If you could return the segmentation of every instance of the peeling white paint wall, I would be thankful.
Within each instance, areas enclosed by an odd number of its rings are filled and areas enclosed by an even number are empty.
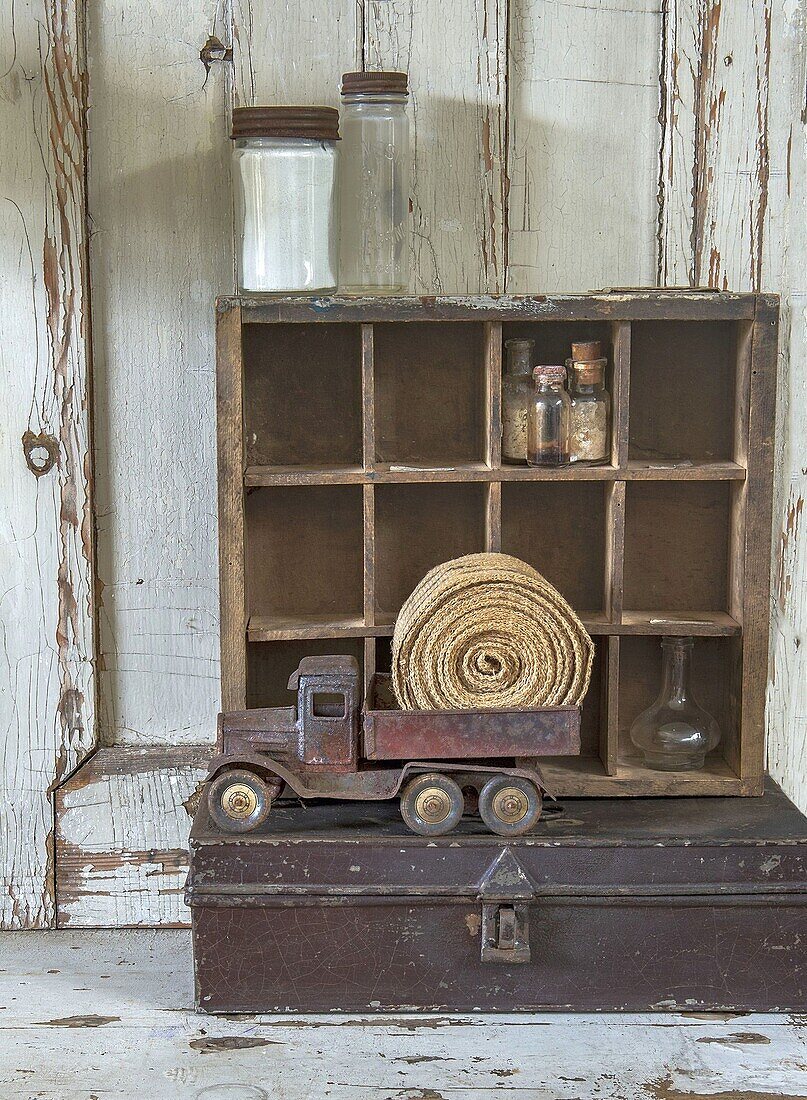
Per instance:
[[[584,291],[615,284],[708,282],[735,290],[764,289],[783,293],[769,738],[769,767],[788,793],[807,809],[806,573],[807,381],[805,20],[807,0],[597,0],[546,4],[543,0],[347,0],[218,4],[217,0],[82,5],[26,0],[0,8],[0,126],[17,138],[1,162],[0,216],[4,241],[0,354],[9,383],[2,434],[3,658],[8,684],[0,702],[0,850],[2,922],[41,925],[53,920],[51,786],[93,746],[190,746],[211,741],[218,702],[218,588],[216,548],[213,298],[232,287],[228,120],[231,104],[276,101],[338,102],[338,75],[357,65],[407,67],[414,88],[413,290],[426,293]],[[140,852],[148,824],[128,816],[127,806],[175,817],[158,836],[171,848],[187,828],[186,811],[160,793],[172,773],[161,765],[107,782],[94,821],[83,808],[86,847],[98,854],[108,840]],[[93,666],[92,533],[88,518],[90,335],[93,354],[99,644]],[[21,441],[25,431],[54,435],[61,460],[54,471],[37,479],[25,464]],[[143,919],[174,919],[156,893],[140,902]],[[137,923],[136,905],[109,901],[107,919]],[[232,61],[199,57],[209,40],[232,49]],[[194,785],[195,766],[176,752],[183,790]],[[98,917],[90,889],[82,912]],[[93,698],[98,686],[98,731],[94,729]]]

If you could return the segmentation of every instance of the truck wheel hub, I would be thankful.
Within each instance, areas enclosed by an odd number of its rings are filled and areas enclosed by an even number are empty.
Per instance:
[[[524,792],[514,787],[505,788],[498,793],[494,801],[494,811],[499,819],[509,824],[518,822],[524,818],[529,808],[529,801]]]
[[[248,786],[242,783],[233,783],[224,790],[221,799],[222,808],[231,818],[239,820],[247,818],[256,811],[257,799],[255,792]]]
[[[430,824],[438,824],[447,818],[451,809],[451,803],[447,793],[436,787],[430,787],[421,792],[416,798],[416,810],[419,817],[424,821]]]

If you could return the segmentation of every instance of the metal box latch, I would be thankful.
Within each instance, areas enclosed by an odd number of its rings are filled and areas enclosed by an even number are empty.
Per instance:
[[[521,963],[530,961],[529,930],[529,917],[527,904],[505,904],[494,902],[484,903],[482,909],[482,935],[481,962]]]
[[[481,961],[510,964],[530,962],[531,957],[529,939],[529,904],[535,895],[535,885],[510,848],[504,848],[489,867],[479,884],[479,899],[482,904],[481,939]]]

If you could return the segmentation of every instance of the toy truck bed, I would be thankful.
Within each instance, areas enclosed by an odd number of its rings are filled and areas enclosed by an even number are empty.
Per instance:
[[[517,709],[496,709],[476,711],[403,711],[397,708],[389,675],[377,674],[370,683],[363,711],[364,756],[370,761],[431,760],[462,760],[576,755],[580,753],[580,708],[572,706]]]

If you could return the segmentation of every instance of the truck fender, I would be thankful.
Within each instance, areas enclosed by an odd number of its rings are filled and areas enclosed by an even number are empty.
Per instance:
[[[257,753],[240,753],[236,754],[221,754],[216,756],[211,760],[206,778],[207,783],[211,781],[224,770],[230,768],[241,767],[257,771],[277,774],[279,778],[285,778],[270,759]]]

